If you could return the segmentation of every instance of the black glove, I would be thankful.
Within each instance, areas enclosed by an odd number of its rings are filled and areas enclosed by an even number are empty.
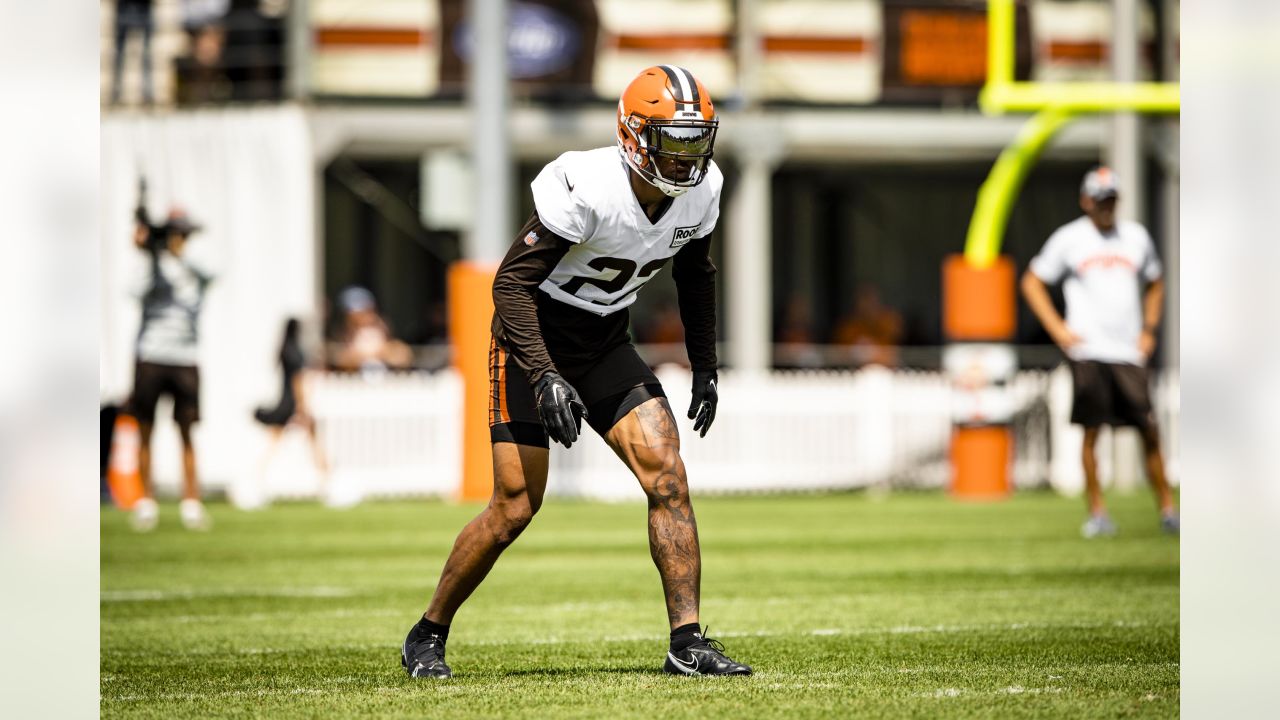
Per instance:
[[[568,448],[577,440],[581,426],[581,420],[587,416],[587,410],[574,388],[570,385],[556,372],[547,372],[536,384],[534,390],[537,407],[543,426],[551,440],[558,442]]]
[[[704,438],[715,417],[718,399],[717,383],[718,379],[716,370],[702,371],[695,370],[693,374],[692,393],[691,403],[688,412],[688,419],[695,419],[694,430],[700,431],[699,436]]]

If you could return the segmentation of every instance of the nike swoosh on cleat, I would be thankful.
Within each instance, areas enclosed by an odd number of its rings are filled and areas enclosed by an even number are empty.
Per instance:
[[[670,652],[668,652],[668,657],[680,670],[686,674],[693,675],[698,674],[699,663],[696,654],[693,658],[693,662],[692,667],[677,658]]]

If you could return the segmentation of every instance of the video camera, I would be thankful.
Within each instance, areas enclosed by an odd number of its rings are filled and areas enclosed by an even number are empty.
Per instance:
[[[153,254],[169,248],[169,238],[175,234],[186,237],[201,230],[203,226],[192,221],[181,208],[175,207],[171,209],[164,223],[156,225],[150,221],[146,201],[147,186],[145,177],[139,176],[138,203],[135,210],[135,219],[148,233],[143,247]]]
[[[147,185],[145,177],[139,177],[138,184],[138,200],[134,215],[136,222],[147,229],[147,236],[144,247],[148,252],[155,253],[165,249],[168,242],[168,230],[166,225],[155,225],[150,222],[146,199]]]

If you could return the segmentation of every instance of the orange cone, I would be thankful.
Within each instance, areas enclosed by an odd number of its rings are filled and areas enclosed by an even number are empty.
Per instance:
[[[140,433],[136,419],[129,415],[121,414],[117,417],[114,427],[108,470],[108,486],[113,500],[117,507],[128,511],[144,494],[139,465]]]

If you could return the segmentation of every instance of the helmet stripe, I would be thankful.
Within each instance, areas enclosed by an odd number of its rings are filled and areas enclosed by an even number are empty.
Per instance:
[[[700,100],[697,92],[696,85],[688,71],[674,66],[659,65],[667,76],[673,89],[678,89],[679,97],[675,98],[677,103],[686,107],[677,109],[700,111]]]
[[[696,79],[692,75],[687,69],[678,67],[676,68],[687,80],[688,85],[691,94],[689,96],[693,101],[695,111],[701,111],[700,102],[700,96]]]

